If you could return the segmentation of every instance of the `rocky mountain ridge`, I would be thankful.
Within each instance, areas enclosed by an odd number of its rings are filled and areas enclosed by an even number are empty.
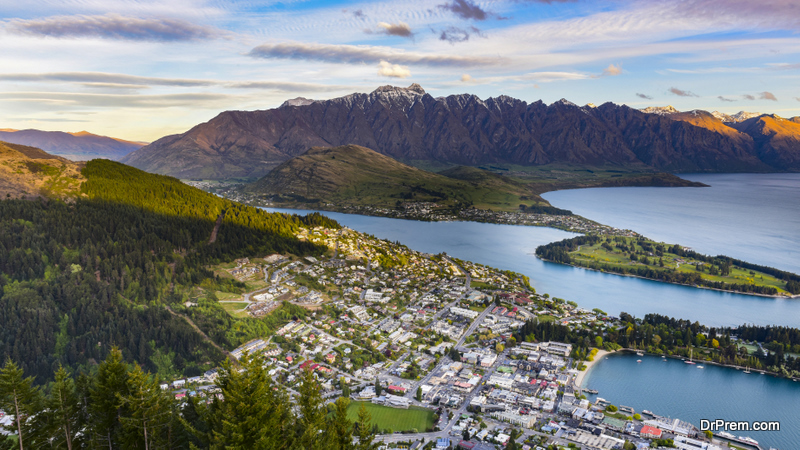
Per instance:
[[[740,172],[799,171],[798,148],[791,137],[765,138],[759,134],[765,127],[731,127],[707,112],[703,121],[690,121],[684,114],[660,109],[656,115],[613,103],[580,107],[565,99],[548,105],[540,101],[530,103],[504,95],[483,100],[474,95],[465,94],[434,98],[418,85],[408,87],[382,86],[370,93],[356,93],[329,100],[294,99],[275,109],[254,111],[226,111],[182,134],[165,137],[126,156],[123,162],[148,171],[186,178],[260,177],[281,163],[314,147],[332,147],[351,144],[363,146],[406,163],[436,163],[446,165],[506,164],[527,166],[564,163],[574,165],[633,168],[645,171],[680,172]],[[770,127],[780,133],[794,132],[788,127]],[[761,116],[738,123],[763,120]]]

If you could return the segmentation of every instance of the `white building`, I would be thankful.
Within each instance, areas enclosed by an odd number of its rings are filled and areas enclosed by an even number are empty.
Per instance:
[[[468,309],[452,306],[450,309],[450,313],[471,319],[475,319],[479,314],[478,312]]]

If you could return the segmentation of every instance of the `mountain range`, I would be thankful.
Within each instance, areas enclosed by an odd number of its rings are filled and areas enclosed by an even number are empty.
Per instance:
[[[415,165],[426,163],[449,165],[507,164],[529,166],[562,163],[580,165],[639,168],[643,171],[681,172],[759,172],[800,170],[800,118],[785,119],[772,115],[764,115],[733,123],[726,123],[706,112],[653,114],[611,103],[581,107],[564,99],[549,105],[539,101],[531,103],[505,96],[483,100],[474,95],[466,94],[435,98],[416,84],[407,88],[384,86],[368,94],[358,93],[329,100],[294,99],[274,109],[255,111],[226,111],[182,134],[164,137],[125,156],[121,161],[147,171],[185,178],[223,179],[233,177],[260,177],[281,163],[315,146],[330,147],[351,144],[367,147],[398,160]]]
[[[20,130],[8,129],[0,129],[0,140],[12,143],[39,148],[51,154],[77,161],[98,158],[117,160],[147,144],[146,142],[136,142],[98,135],[83,131],[74,133],[58,131],[45,131],[33,129]]]

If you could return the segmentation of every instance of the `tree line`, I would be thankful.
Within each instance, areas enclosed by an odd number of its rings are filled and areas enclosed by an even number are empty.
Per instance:
[[[236,364],[227,359],[222,365],[216,383],[205,397],[188,396],[184,401],[177,401],[173,392],[161,388],[158,378],[137,365],[126,364],[120,350],[113,348],[92,374],[80,373],[74,379],[63,366],[55,372],[54,380],[45,390],[36,386],[31,377],[25,378],[20,368],[9,359],[0,371],[0,407],[13,418],[5,431],[11,433],[6,437],[0,436],[0,449],[109,449],[130,448],[150,450],[163,449],[236,449],[372,450],[376,448],[374,427],[369,412],[362,406],[355,422],[346,416],[349,399],[342,397],[328,405],[322,400],[319,384],[312,371],[305,370],[294,403],[287,391],[271,379],[262,358],[246,355]]]
[[[800,345],[800,330],[786,327],[766,327],[745,325],[735,328],[724,328],[708,327],[698,323],[657,314],[647,314],[640,320],[622,311],[620,315],[621,327],[604,331],[585,328],[574,329],[556,322],[541,322],[536,319],[529,320],[514,335],[516,341],[559,341],[573,344],[575,356],[588,355],[590,347],[600,347],[610,351],[622,348],[634,348],[655,353],[662,353],[689,357],[691,348],[701,348],[703,353],[695,351],[694,356],[700,358],[710,357],[713,362],[752,367],[758,369],[765,368],[789,376],[800,371],[800,359],[788,354]],[[764,342],[771,351],[766,354],[751,355],[744,346],[739,346],[739,340]]]

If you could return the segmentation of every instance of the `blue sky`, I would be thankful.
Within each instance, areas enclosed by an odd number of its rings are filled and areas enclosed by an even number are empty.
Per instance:
[[[374,1],[148,0],[29,0],[0,2],[0,128],[87,131],[133,140],[151,141],[166,135],[182,132],[224,110],[269,109],[295,97],[326,99],[357,92],[368,92],[381,85],[419,83],[433,96],[468,93],[484,98],[506,94],[531,102],[541,99],[548,104],[565,97],[577,104],[613,102],[638,108],[670,104],[681,110],[758,111],[788,117],[800,115],[800,2],[793,0],[571,0],[425,0]]]

